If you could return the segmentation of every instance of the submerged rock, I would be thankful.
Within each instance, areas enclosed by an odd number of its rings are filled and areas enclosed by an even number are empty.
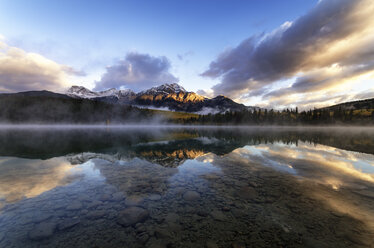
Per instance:
[[[69,210],[78,210],[82,208],[83,206],[81,202],[77,201],[74,201],[68,205],[66,209]]]
[[[80,223],[80,220],[78,219],[68,219],[66,220],[65,220],[58,224],[58,230],[65,230],[73,227]]]
[[[103,204],[103,202],[101,201],[95,200],[87,204],[87,208],[96,208],[98,206]]]
[[[94,210],[96,211],[92,211],[87,214],[87,218],[90,219],[98,219],[104,217],[106,214],[107,213],[103,210]]]
[[[223,221],[227,220],[226,219],[226,217],[224,213],[220,211],[216,210],[212,211],[210,215],[212,216],[214,220]]]
[[[158,194],[153,194],[149,196],[148,199],[153,201],[157,201],[161,199],[161,196]]]
[[[129,206],[139,206],[143,204],[144,200],[145,199],[139,196],[129,196],[131,197],[127,197],[125,201],[125,204]]]
[[[100,200],[102,201],[106,201],[111,200],[112,196],[109,194],[104,194],[100,196]]]
[[[200,199],[200,194],[198,192],[194,191],[188,191],[183,194],[183,198],[187,201],[196,201],[196,200]]]
[[[218,248],[218,246],[214,241],[210,240],[207,241],[205,246],[207,247],[205,248]]]
[[[117,193],[113,193],[112,196],[112,200],[115,201],[121,201],[125,199],[125,197],[123,193],[121,192],[115,192]]]
[[[242,199],[248,200],[252,200],[258,196],[258,195],[255,189],[251,187],[247,186],[243,186],[245,187],[241,187],[241,188],[237,193],[238,197]]]
[[[56,228],[56,223],[52,222],[44,222],[39,224],[38,224],[28,233],[28,237],[32,240],[40,240],[48,238],[52,236]]]
[[[168,230],[164,228],[159,228],[159,227],[155,229],[154,235],[155,235],[157,239],[167,239],[171,237],[172,235]]]
[[[179,218],[179,215],[175,213],[170,213],[165,217],[165,221],[170,223],[171,222],[178,222]]]
[[[144,244],[149,240],[149,236],[148,234],[143,232],[144,233],[140,233],[137,237],[138,240],[143,244]]]
[[[232,243],[231,247],[234,248],[245,248],[246,246],[244,243],[240,242],[236,242]]]
[[[119,224],[123,226],[130,226],[140,222],[144,222],[149,216],[149,212],[146,209],[138,207],[130,207],[120,212],[117,222]]]
[[[155,238],[151,238],[151,240],[150,238],[146,244],[146,247],[149,248],[167,248],[168,246],[168,242],[165,240],[158,240]]]
[[[42,214],[38,214],[33,217],[33,221],[36,223],[37,223],[50,219],[52,216],[53,215],[49,213],[46,213]]]

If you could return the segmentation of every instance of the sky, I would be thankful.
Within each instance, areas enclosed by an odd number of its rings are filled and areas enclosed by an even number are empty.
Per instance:
[[[374,97],[374,2],[370,0],[246,0],[174,0],[94,1],[0,0],[0,92],[15,92],[33,90],[47,90],[63,92],[72,85],[79,85],[98,91],[110,88],[131,89],[136,92],[165,83],[178,83],[188,90],[210,97],[222,94],[244,104],[272,108],[298,107],[304,109],[325,106],[346,101]]]

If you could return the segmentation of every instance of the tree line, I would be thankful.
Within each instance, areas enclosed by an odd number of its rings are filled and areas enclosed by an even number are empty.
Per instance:
[[[179,120],[179,123],[186,124],[200,124],[204,125],[209,124],[222,124],[245,125],[294,125],[301,124],[305,125],[344,124],[357,124],[370,125],[374,124],[374,109],[345,110],[340,107],[337,109],[316,109],[299,112],[297,107],[293,109],[286,109],[279,111],[272,109],[244,110],[246,111],[234,112],[230,111],[219,114],[211,114]]]

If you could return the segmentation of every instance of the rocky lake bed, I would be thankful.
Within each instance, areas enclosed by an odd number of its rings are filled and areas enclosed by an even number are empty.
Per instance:
[[[47,144],[54,141],[50,134],[41,134],[37,137],[30,135],[30,139],[47,139],[32,150],[24,149],[29,144],[18,140],[20,134],[7,131],[7,141],[12,142],[12,153],[0,148],[0,243],[1,247],[228,247],[374,247],[374,155],[366,152],[359,152],[361,143],[374,142],[372,133],[356,134],[354,138],[357,145],[352,149],[332,145],[333,138],[340,144],[338,134],[315,133],[320,139],[319,143],[308,141],[304,134],[277,132],[271,135],[248,131],[232,132],[221,130],[177,130],[161,130],[151,135],[143,132],[130,135],[128,131],[103,131],[108,138],[104,141],[84,132],[90,140],[62,140],[61,148],[49,153]],[[65,149],[75,143],[75,151]],[[97,147],[91,147],[96,140]],[[71,133],[70,137],[80,137]]]

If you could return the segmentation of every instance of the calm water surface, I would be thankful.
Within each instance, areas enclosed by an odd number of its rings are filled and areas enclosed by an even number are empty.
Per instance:
[[[374,130],[369,128],[362,129],[334,128],[154,128],[80,128],[67,129],[53,128],[35,129],[0,129],[0,247],[222,247],[374,247]]]

